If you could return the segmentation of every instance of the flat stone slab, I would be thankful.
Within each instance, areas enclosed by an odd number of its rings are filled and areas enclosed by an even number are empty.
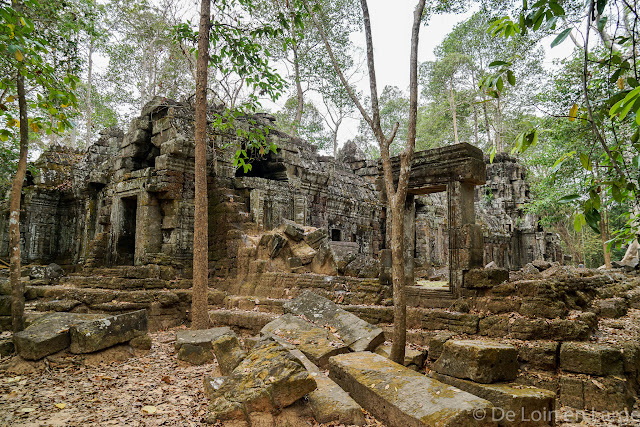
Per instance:
[[[185,330],[177,331],[176,334],[175,348],[178,352],[183,344],[187,344],[204,347],[208,349],[212,349],[211,343],[222,335],[229,334],[235,334],[230,327],[216,327],[218,328],[213,328],[201,330]]]
[[[316,382],[300,361],[281,345],[272,339],[268,338],[258,342],[249,354],[222,383],[216,390],[213,386],[208,392],[210,399],[209,413],[205,420],[209,423],[237,419],[249,421],[247,416],[252,412],[274,412],[291,404],[316,389]]]
[[[273,338],[284,347],[289,350],[292,355],[302,362],[316,382],[317,388],[307,396],[310,407],[317,422],[324,423],[336,422],[347,425],[364,425],[366,421],[363,414],[361,406],[345,391],[332,380],[314,364],[295,346],[279,337],[275,336]]]
[[[329,357],[340,354],[349,352],[349,348],[338,338],[327,330],[292,314],[285,314],[265,326],[260,332],[265,335],[275,335],[282,338],[288,342],[295,345],[304,355],[310,359],[312,363],[327,370]]]
[[[148,322],[146,310],[140,310],[132,312],[121,314],[89,322],[85,322],[71,326],[69,330],[71,342],[69,350],[73,353],[89,353],[104,349],[115,345],[129,341],[139,336],[146,335],[148,331]]]
[[[514,346],[491,341],[475,340],[449,340],[444,343],[442,354],[435,363],[433,369],[438,373],[462,379],[468,379],[481,383],[490,383],[515,380],[518,374],[517,350]]]
[[[74,325],[99,319],[102,319],[109,316],[98,314],[58,313],[53,313],[42,316],[34,321],[31,325],[21,332],[14,334],[13,339],[18,354],[23,358],[29,360],[36,360],[40,359],[69,347],[71,341],[69,329]]]
[[[522,386],[515,386],[508,384],[482,384],[445,375],[431,371],[430,376],[439,381],[455,387],[487,400],[491,402],[496,407],[487,414],[503,426],[553,426],[555,422],[554,410],[555,406],[555,393],[544,389]]]
[[[373,350],[378,346],[384,342],[384,334],[382,329],[372,325],[352,314],[340,308],[337,304],[310,291],[304,291],[301,295],[292,300],[285,302],[284,307],[285,312],[291,313],[302,316],[314,323],[324,326],[328,326],[336,330],[336,335],[353,351],[366,351]]]
[[[490,413],[493,405],[488,401],[413,371],[376,354],[368,352],[359,352],[335,356],[330,359],[330,377],[346,391],[363,407],[386,425],[408,427],[421,426],[493,426],[498,425],[488,417],[474,417],[474,414]]]
[[[566,342],[561,344],[560,351],[560,368],[565,371],[601,376],[623,374],[624,370],[623,356],[620,349],[609,346],[584,342]]]
[[[407,346],[405,349],[405,356],[404,360],[403,365],[407,367],[410,366],[414,366],[418,368],[422,368],[427,355],[426,351],[417,350]],[[380,355],[388,359],[390,358],[391,350],[391,345],[384,344],[376,348],[375,353]]]

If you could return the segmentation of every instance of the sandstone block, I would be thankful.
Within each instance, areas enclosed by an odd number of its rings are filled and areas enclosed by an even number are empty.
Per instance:
[[[144,350],[150,350],[152,346],[152,340],[150,336],[148,335],[141,335],[137,337],[136,337],[129,341],[129,345],[134,348]]]
[[[231,332],[232,333],[226,333],[211,341],[212,350],[216,357],[222,375],[229,375],[241,362],[247,355],[246,351],[243,349],[235,333]]]
[[[15,350],[14,344],[11,338],[2,338],[4,339],[0,339],[0,357],[5,357],[11,355]]]
[[[11,303],[12,299],[10,295],[0,295],[0,316],[11,316]]]
[[[206,421],[212,423],[232,419],[243,419],[248,421],[248,414],[252,412],[273,412],[291,404],[316,388],[316,382],[300,361],[281,345],[270,339],[265,339],[256,345],[245,359],[233,371],[218,389],[211,393],[209,411]]]
[[[307,357],[316,365],[324,369],[328,368],[328,363],[329,357],[339,354],[348,352],[349,349],[344,342],[324,328],[315,325],[299,317],[292,314],[285,314],[266,325],[260,332],[266,335],[272,334],[280,337],[293,344]]]
[[[434,379],[462,390],[489,401],[494,405],[495,409],[491,411],[491,416],[500,422],[500,426],[553,426],[555,422],[554,410],[555,406],[555,392],[533,387],[520,387],[507,384],[482,384],[437,373],[432,371],[429,375]]]
[[[178,351],[177,356],[178,360],[182,360],[195,365],[202,365],[207,363],[211,363],[214,359],[214,356],[211,350],[202,346],[188,343],[183,343],[180,347]]]
[[[294,222],[287,220],[283,220],[284,228],[284,233],[290,238],[296,242],[301,241],[304,237],[304,228],[298,224]]]
[[[611,298],[607,299],[594,301],[594,307],[598,316],[606,318],[617,318],[622,317],[626,315],[628,310],[628,304],[626,300],[622,298]]]
[[[430,337],[429,337],[427,341],[428,351],[427,355],[430,360],[434,361],[438,359],[442,353],[443,347],[446,341],[447,341],[456,335],[453,332],[441,331]]]
[[[579,374],[577,375],[561,375],[559,379],[559,403],[563,405],[579,409],[600,411],[621,412],[627,409],[630,411],[634,404],[635,400],[631,385],[626,379],[617,376],[603,377],[593,377]]]
[[[584,342],[566,342],[561,345],[560,352],[560,368],[565,371],[602,376],[620,374],[624,373],[624,366],[622,353],[619,349],[609,346]]]
[[[482,383],[493,383],[501,381],[513,381],[518,375],[517,349],[513,346],[490,341],[470,340],[449,340],[444,345],[442,354],[434,365],[434,370],[439,373],[462,379],[468,379]]]
[[[71,326],[69,331],[71,340],[70,349],[71,353],[88,353],[104,349],[120,343],[126,342],[138,336],[147,334],[148,328],[148,323],[146,310],[140,310],[132,312],[109,317],[99,320],[78,324]]]
[[[485,288],[492,288],[509,279],[509,273],[507,269],[493,268],[486,268],[482,269],[472,269],[465,273],[464,278],[464,288],[478,288],[480,289]]]
[[[37,360],[66,348],[70,345],[70,334],[69,329],[74,325],[107,317],[103,315],[96,315],[69,313],[52,313],[41,317],[23,331],[14,334],[13,340],[17,350],[21,357],[28,360]]]
[[[457,333],[476,334],[478,330],[479,319],[478,315],[455,312],[451,312],[443,310],[429,310],[424,316],[422,320],[422,328],[429,330],[448,330]]]
[[[557,356],[558,343],[553,341],[549,342],[545,341],[528,341],[518,348],[518,359],[522,362],[527,364],[532,368],[550,371],[555,371],[557,367],[556,355]]]
[[[427,352],[422,350],[417,350],[407,346],[405,349],[405,356],[403,364],[406,367],[413,366],[419,369],[423,367],[426,358]],[[389,359],[391,351],[391,345],[383,344],[376,348],[375,353]]]
[[[353,351],[363,351],[372,350],[384,342],[384,334],[381,328],[373,326],[354,315],[340,308],[333,302],[314,293],[309,291],[305,291],[295,299],[287,301],[284,305],[285,312],[291,313],[304,316],[309,320],[315,323],[323,326],[328,325],[336,329],[336,333],[340,336],[344,343]]]
[[[393,426],[479,426],[498,425],[489,419],[478,420],[474,418],[474,411],[490,411],[492,404],[485,400],[415,372],[374,353],[366,352],[359,352],[335,356],[330,359],[330,377],[346,391],[363,407],[386,425]]]
[[[175,349],[178,350],[185,344],[197,345],[207,349],[212,349],[212,342],[223,335],[230,334],[236,334],[228,327],[219,327],[217,328],[212,328],[204,330],[185,330],[177,331],[176,334]]]

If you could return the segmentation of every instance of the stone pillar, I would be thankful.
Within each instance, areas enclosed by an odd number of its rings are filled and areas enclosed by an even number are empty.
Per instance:
[[[465,273],[472,268],[482,267],[484,250],[482,230],[480,226],[475,224],[474,197],[474,185],[457,181],[447,183],[448,218],[449,226],[449,264],[450,288],[456,297],[461,295]]]
[[[415,261],[416,231],[416,226],[415,217],[416,213],[415,202],[415,196],[409,193],[406,197],[404,212],[404,262],[405,286],[412,286],[415,284],[414,268]]]
[[[137,202],[134,265],[142,265],[148,262],[147,255],[160,252],[162,247],[162,216],[159,202],[153,195],[148,192],[144,191],[138,195]]]

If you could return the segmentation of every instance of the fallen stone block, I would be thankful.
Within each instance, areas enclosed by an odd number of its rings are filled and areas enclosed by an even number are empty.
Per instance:
[[[438,373],[462,379],[468,379],[482,383],[491,383],[503,381],[512,381],[518,376],[517,350],[514,346],[490,341],[472,340],[449,340],[444,344],[442,354],[435,363],[433,369]]]
[[[211,377],[205,375],[204,380],[203,378],[204,391],[207,398],[211,399],[220,388],[226,379],[226,376],[222,377]]]
[[[148,335],[141,335],[137,337],[136,337],[129,341],[129,345],[134,348],[142,350],[150,350],[152,346],[152,340],[150,336]]]
[[[443,310],[430,310],[423,316],[422,323],[422,328],[428,330],[446,330],[457,333],[474,334],[478,332],[479,317],[474,314],[447,311]]]
[[[296,242],[301,241],[304,237],[304,231],[303,227],[296,223],[285,219],[283,220],[284,228],[284,233],[290,238]]]
[[[88,314],[66,313],[51,313],[43,316],[37,319],[28,327],[24,330],[14,334],[13,339],[18,354],[23,358],[29,360],[37,360],[49,355],[57,352],[69,347],[71,341],[69,329],[73,326],[84,322],[88,322],[108,317],[104,315]]]
[[[209,349],[202,346],[188,343],[183,343],[178,350],[177,355],[178,360],[182,360],[194,365],[201,365],[213,362],[214,356],[210,348]]]
[[[305,317],[312,322],[323,326],[327,325],[335,329],[337,334],[352,351],[363,351],[372,350],[384,342],[384,334],[381,328],[373,326],[354,315],[340,308],[333,302],[310,291],[305,291],[295,299],[285,302],[284,306],[285,312],[291,313]]]
[[[366,352],[359,352],[335,356],[330,359],[330,377],[346,391],[364,408],[388,426],[492,426],[498,425],[487,417],[478,417],[473,415],[490,413],[493,404],[488,401],[415,372],[374,353]]]
[[[230,333],[226,333],[211,341],[211,346],[221,372],[224,376],[229,375],[242,361],[247,355],[246,351],[243,349],[237,336],[232,330]]]
[[[484,269],[472,269],[465,273],[464,278],[464,288],[479,289],[492,288],[509,279],[509,274],[508,270],[499,268],[489,268],[485,267]]]
[[[42,301],[36,302],[36,310],[39,311],[69,312],[70,311],[77,306],[80,305],[80,301],[72,299],[64,299],[62,300]]]
[[[295,345],[298,349],[316,365],[326,369],[328,366],[329,357],[339,354],[349,352],[349,348],[341,340],[324,328],[315,325],[299,317],[292,314],[285,314],[266,325],[261,331],[262,334],[267,335],[271,334],[282,338],[288,342]]]
[[[443,347],[446,342],[450,339],[456,335],[451,332],[445,331],[441,331],[432,336],[428,338],[427,342],[428,350],[428,354],[427,352],[428,359],[434,361],[438,359],[442,353]]]
[[[217,328],[213,328],[202,330],[185,330],[177,331],[176,334],[175,348],[177,351],[185,344],[200,346],[207,349],[212,349],[211,343],[222,335],[235,333],[228,327],[219,327]]]
[[[560,368],[565,371],[602,376],[620,374],[624,373],[624,364],[621,350],[617,348],[604,345],[585,342],[569,342],[561,344],[560,350]]]
[[[69,331],[71,340],[70,349],[71,353],[90,353],[110,347],[114,345],[126,342],[138,336],[147,334],[148,330],[147,310],[139,310],[132,312],[109,317],[99,320],[78,324],[71,326]]]
[[[323,228],[319,228],[305,235],[304,239],[313,249],[318,250],[322,244],[327,241],[327,231]]]
[[[273,336],[274,340],[290,351],[292,355],[302,362],[316,382],[317,388],[308,395],[308,402],[316,421],[322,423],[338,422],[342,424],[351,425],[362,425],[366,423],[361,407],[341,388],[314,364],[295,346],[277,336]]]
[[[426,358],[427,352],[423,350],[417,350],[407,346],[405,349],[405,356],[403,364],[405,367],[414,366],[418,368],[422,368],[424,364]],[[391,345],[383,344],[376,348],[375,353],[389,359],[391,351]]]
[[[264,339],[256,345],[246,358],[233,371],[218,389],[213,392],[210,398],[209,413],[205,419],[209,423],[234,419],[239,419],[249,421],[248,415],[252,412],[274,412],[293,403],[316,388],[316,382],[300,361],[296,358],[286,349],[272,339]]]
[[[495,407],[490,413],[492,418],[499,422],[501,426],[553,426],[555,422],[554,410],[555,406],[555,393],[548,390],[532,387],[515,386],[510,384],[482,384],[445,375],[432,371],[430,377],[455,387],[491,402]]]

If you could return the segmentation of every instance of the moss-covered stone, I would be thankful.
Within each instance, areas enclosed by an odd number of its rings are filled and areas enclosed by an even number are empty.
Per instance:
[[[585,342],[568,342],[562,344],[560,350],[560,368],[565,371],[602,376],[620,374],[624,373],[624,364],[621,350],[610,346]]]
[[[124,343],[140,335],[145,335],[148,331],[148,323],[146,309],[108,317],[103,319],[90,322],[86,322],[71,326],[69,331],[71,340],[70,351],[73,353],[88,353],[104,349],[120,343]]]

